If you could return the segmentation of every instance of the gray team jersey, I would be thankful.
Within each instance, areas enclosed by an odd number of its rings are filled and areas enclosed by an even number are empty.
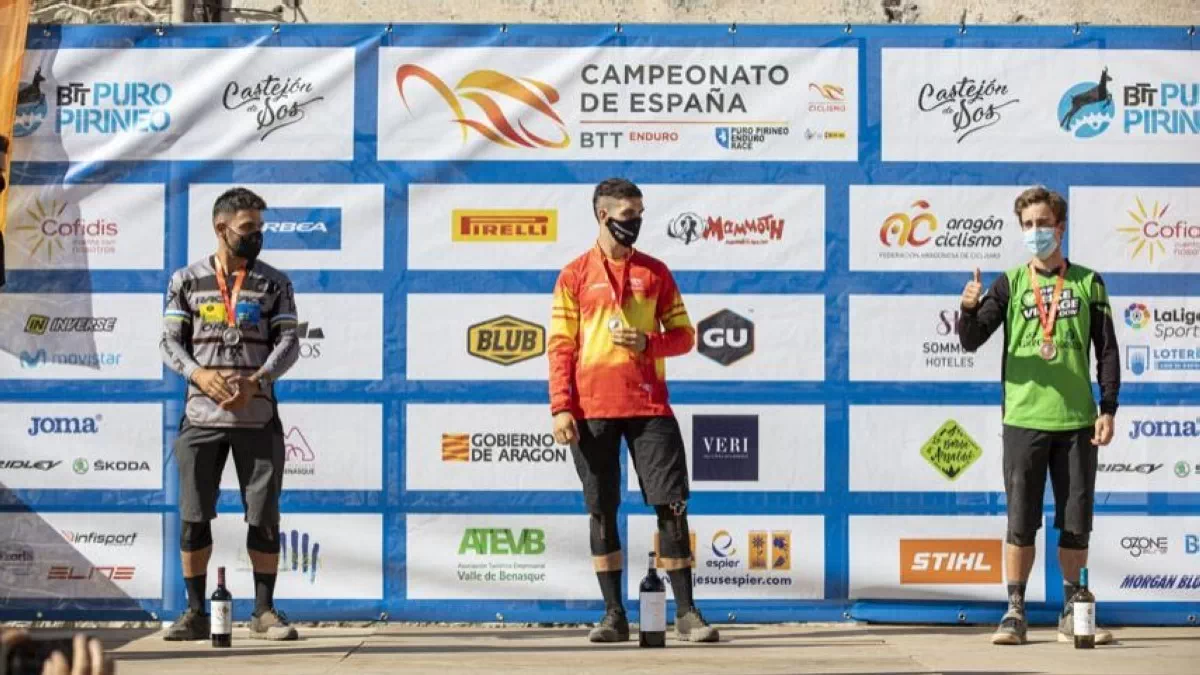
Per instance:
[[[170,280],[164,314],[164,328],[160,346],[164,363],[189,381],[185,416],[191,425],[203,427],[263,427],[277,415],[273,384],[264,385],[261,391],[240,410],[224,410],[190,381],[191,375],[196,368],[210,368],[249,376],[257,372],[265,374],[272,383],[284,374],[299,358],[299,346],[295,330],[297,318],[292,284],[285,274],[257,259],[249,268],[234,309],[242,336],[241,343],[231,347],[224,344],[221,336],[227,325],[226,310],[218,285],[212,255],[174,273]],[[232,277],[227,284],[232,292]]]

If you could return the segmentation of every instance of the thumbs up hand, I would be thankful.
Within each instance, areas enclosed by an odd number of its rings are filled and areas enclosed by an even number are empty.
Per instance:
[[[962,295],[961,302],[963,309],[975,309],[979,304],[983,290],[980,270],[976,267],[972,280],[965,285]]]

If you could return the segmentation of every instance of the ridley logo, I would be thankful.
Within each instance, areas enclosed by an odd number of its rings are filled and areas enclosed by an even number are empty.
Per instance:
[[[901,539],[899,543],[900,551],[900,584],[975,584],[998,583],[1002,582],[1002,541],[998,539]]]
[[[468,328],[468,352],[474,356],[504,366],[508,366],[544,355],[546,347],[545,327],[506,314],[487,321],[473,325]]]
[[[557,209],[493,209],[489,210],[455,209],[451,213],[452,231],[452,242],[553,242],[557,240]]]

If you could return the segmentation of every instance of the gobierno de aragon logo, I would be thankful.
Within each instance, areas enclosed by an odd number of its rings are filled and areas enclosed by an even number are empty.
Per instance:
[[[452,114],[450,121],[458,125],[464,146],[473,131],[495,144],[514,149],[564,149],[570,146],[570,138],[563,120],[553,107],[560,99],[558,91],[547,83],[527,77],[514,77],[495,70],[482,69],[469,72],[459,80],[453,89],[434,73],[416,64],[404,64],[397,69],[395,77],[398,93],[407,110],[413,113],[405,87],[406,82],[414,78],[429,85],[447,105]],[[539,114],[543,120],[549,120],[555,128],[554,134],[546,134],[539,126],[529,123],[528,115],[524,114],[514,121],[501,105],[501,100],[510,105],[514,101]]]

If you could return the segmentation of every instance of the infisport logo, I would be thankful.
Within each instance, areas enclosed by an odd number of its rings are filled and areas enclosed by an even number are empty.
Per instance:
[[[505,315],[468,327],[468,354],[504,366],[508,366],[542,356],[546,349],[545,327],[509,315]]]
[[[998,539],[901,539],[899,543],[900,553],[900,584],[992,584],[1002,582],[1002,541]]]
[[[85,545],[132,547],[138,536],[138,532],[122,533],[76,532],[69,530],[61,530],[62,535],[66,541],[76,546]]]
[[[553,242],[557,240],[557,210],[551,209],[453,209],[451,215],[451,241],[463,243],[479,242],[488,243],[511,242],[519,243],[542,242]]]
[[[342,246],[342,209],[337,207],[276,207],[267,209],[263,214],[264,250],[340,250]]]

